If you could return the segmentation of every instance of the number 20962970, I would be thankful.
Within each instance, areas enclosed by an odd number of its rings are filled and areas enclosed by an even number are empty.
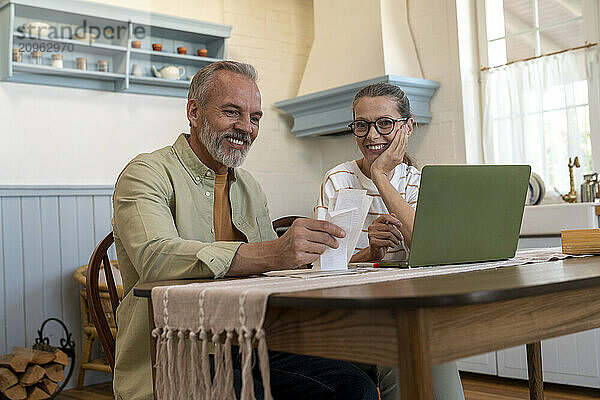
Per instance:
[[[18,43],[19,50],[26,52],[34,52],[38,51],[43,52],[73,52],[75,46],[71,43],[47,43],[44,42],[40,43]]]

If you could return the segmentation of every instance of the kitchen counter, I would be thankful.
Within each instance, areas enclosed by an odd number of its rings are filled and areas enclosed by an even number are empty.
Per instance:
[[[531,206],[525,207],[520,237],[537,236],[560,235],[560,231],[564,229],[598,228],[598,214],[600,214],[600,203],[580,203],[566,204],[554,204]]]

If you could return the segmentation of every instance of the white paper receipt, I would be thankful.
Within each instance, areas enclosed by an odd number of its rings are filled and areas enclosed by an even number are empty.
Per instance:
[[[370,206],[373,199],[366,194],[367,190],[353,189],[342,189],[336,195],[330,204],[330,208],[322,219],[324,219],[342,228],[347,233],[344,238],[337,238],[339,247],[336,249],[328,248],[320,257],[319,264],[321,270],[343,270],[348,269],[348,263],[353,253]]]

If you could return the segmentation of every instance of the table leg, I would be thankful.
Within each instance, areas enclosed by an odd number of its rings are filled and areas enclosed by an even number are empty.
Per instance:
[[[425,327],[422,314],[423,310],[405,310],[396,312],[397,326],[398,358],[398,365],[400,377],[401,393],[401,399],[407,399],[434,400],[433,391],[431,361],[427,350],[428,336]]]
[[[543,383],[542,369],[541,346],[540,341],[528,344],[527,345],[527,359],[529,379],[530,399],[533,400],[544,400]]]
[[[153,393],[156,393],[155,388],[155,376],[156,372],[155,368],[156,360],[156,344],[155,339],[151,333],[154,328],[154,319],[152,298],[147,298],[148,308],[149,324],[149,328],[150,336],[149,334],[151,359],[152,381]],[[154,395],[154,400],[157,397]]]

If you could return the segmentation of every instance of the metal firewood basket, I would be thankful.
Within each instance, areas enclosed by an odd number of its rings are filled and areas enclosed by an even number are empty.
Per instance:
[[[69,358],[69,367],[66,377],[54,393],[50,394],[50,399],[55,399],[58,394],[62,391],[69,381],[72,375],[75,362],[75,344],[72,338],[72,333],[67,328],[65,324],[60,320],[56,318],[47,318],[42,324],[40,328],[37,332],[38,336],[35,340],[35,344],[33,345],[33,349],[53,352],[58,349],[64,352]],[[52,346],[48,337],[44,336],[44,329],[49,322],[54,322],[58,324],[62,327],[64,335],[60,340],[60,346]],[[0,393],[0,399],[7,400],[5,396]]]

